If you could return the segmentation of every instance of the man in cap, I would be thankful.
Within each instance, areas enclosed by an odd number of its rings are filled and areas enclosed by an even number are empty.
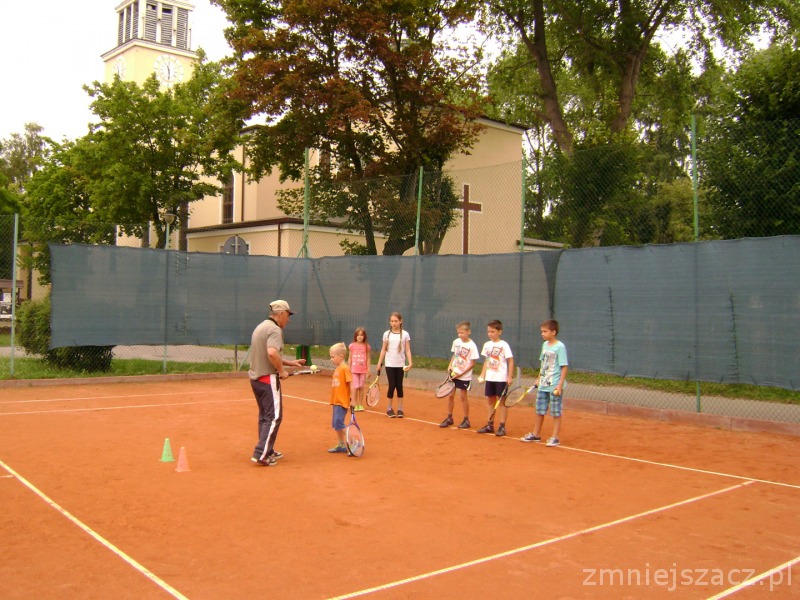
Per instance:
[[[305,364],[305,359],[287,360],[283,359],[283,329],[287,324],[293,312],[286,300],[275,300],[270,305],[269,317],[254,329],[251,342],[249,375],[252,389],[258,405],[259,414],[258,421],[259,439],[251,459],[256,464],[262,466],[272,466],[284,455],[273,448],[282,419],[282,398],[280,381],[290,375],[283,367],[288,366],[298,367]]]

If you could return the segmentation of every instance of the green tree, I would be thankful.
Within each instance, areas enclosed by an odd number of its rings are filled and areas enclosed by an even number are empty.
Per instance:
[[[24,127],[24,133],[13,133],[9,139],[0,140],[0,174],[7,179],[6,188],[19,193],[24,192],[25,184],[36,171],[48,158],[50,139],[42,135],[43,128],[35,123],[26,123]]]
[[[26,236],[36,249],[29,260],[44,282],[49,281],[49,262],[48,243],[114,243],[119,233],[141,237],[145,242],[149,233],[149,221],[157,228],[158,246],[164,247],[166,242],[165,228],[160,216],[163,212],[178,213],[177,228],[187,221],[189,203],[220,190],[207,176],[224,176],[238,166],[231,152],[238,142],[242,124],[229,104],[225,105],[223,94],[227,82],[218,63],[207,63],[202,56],[190,79],[171,88],[162,88],[154,75],[141,85],[116,79],[110,84],[95,83],[85,88],[93,99],[91,108],[100,121],[92,125],[87,135],[75,141],[52,145],[52,156],[30,180],[26,192]],[[181,228],[181,248],[185,249],[185,229]]]
[[[689,114],[698,98],[707,98],[719,76],[719,69],[709,63],[703,73],[695,74],[691,56],[683,50],[669,55],[658,45],[652,47],[645,57],[627,128],[612,134],[611,115],[616,113],[617,78],[611,70],[592,67],[588,76],[583,73],[584,66],[569,60],[556,61],[552,70],[556,86],[565,106],[563,120],[569,131],[570,142],[565,151],[557,142],[541,102],[542,90],[540,79],[530,67],[532,62],[528,50],[520,44],[503,53],[489,71],[489,89],[495,104],[493,116],[530,124],[528,155],[530,191],[526,205],[526,231],[529,236],[576,245],[617,243],[632,244],[664,241],[653,223],[664,218],[664,205],[656,206],[660,192],[674,181],[688,178],[690,149]],[[691,219],[691,202],[680,201],[672,208],[679,211],[690,209],[680,220]],[[670,188],[690,194],[683,200],[691,201],[691,189],[684,186]],[[623,162],[613,162],[610,157],[623,158]],[[553,55],[562,56],[552,48]]]
[[[277,167],[284,178],[301,178],[304,148],[317,148],[331,161],[312,172],[315,189],[320,190],[342,182],[365,181],[388,176],[404,183],[389,193],[384,185],[375,190],[347,183],[348,191],[312,198],[329,216],[347,214],[365,235],[367,253],[376,253],[375,232],[386,233],[385,254],[400,254],[414,245],[414,219],[403,218],[416,209],[416,177],[421,167],[426,172],[439,171],[451,155],[469,149],[480,129],[474,120],[480,113],[479,79],[473,68],[478,60],[469,48],[452,41],[451,34],[456,27],[472,20],[475,8],[461,0],[413,0],[403,3],[332,0],[326,3],[310,3],[297,0],[243,3],[236,0],[218,0],[233,25],[226,34],[235,51],[235,87],[230,96],[248,105],[246,117],[265,117],[268,124],[254,129],[248,144],[252,159],[250,173],[256,178]]]
[[[550,129],[556,145],[565,155],[571,155],[578,135],[568,117],[570,112],[581,111],[592,115],[592,130],[606,140],[628,130],[640,83],[654,64],[650,57],[658,37],[677,30],[683,34],[684,42],[703,64],[713,64],[715,43],[726,49],[738,51],[749,47],[749,40],[764,28],[782,34],[794,32],[800,20],[800,10],[796,3],[787,3],[782,0],[729,0],[708,2],[699,0],[628,0],[621,2],[606,2],[598,0],[491,0],[488,10],[496,30],[510,35],[528,58],[525,68],[534,70],[538,85],[537,108]],[[596,98],[598,102],[587,105],[586,97]],[[565,84],[564,74],[569,74],[570,85]]]
[[[85,88],[93,100],[90,108],[100,121],[90,127],[79,168],[85,176],[91,207],[110,222],[121,223],[123,233],[146,238],[148,221],[154,223],[158,236],[158,246],[164,247],[166,240],[160,215],[165,212],[179,215],[173,226],[181,231],[180,249],[186,249],[185,230],[189,203],[220,192],[220,188],[202,175],[226,177],[237,165],[231,153],[238,142],[242,121],[227,111],[215,111],[220,105],[219,96],[226,86],[219,63],[206,63],[202,54],[191,78],[185,83],[169,88],[162,88],[154,74],[141,85],[116,79],[110,84],[95,83]]]
[[[754,54],[742,63],[738,70],[727,77],[716,101],[710,108],[714,115],[706,120],[706,134],[698,150],[701,166],[701,184],[712,212],[713,234],[728,238],[800,234],[800,91],[800,49],[794,44],[786,43],[772,46]]]
[[[102,176],[100,171],[93,168],[99,148],[88,136],[74,142],[66,141],[62,144],[53,144],[51,158],[30,180],[26,194],[26,211],[24,217],[25,237],[35,250],[24,259],[26,266],[39,272],[40,283],[50,283],[50,257],[48,243],[74,243],[115,244],[117,230],[108,214],[101,210],[96,210],[92,203],[92,180]]]

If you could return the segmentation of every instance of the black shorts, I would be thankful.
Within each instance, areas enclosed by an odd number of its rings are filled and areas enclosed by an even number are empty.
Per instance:
[[[507,383],[504,381],[499,382],[491,381],[485,381],[485,396],[489,397],[500,396],[505,390]]]
[[[468,390],[471,383],[471,381],[469,380],[454,379],[453,382],[455,384],[455,388],[461,390]]]

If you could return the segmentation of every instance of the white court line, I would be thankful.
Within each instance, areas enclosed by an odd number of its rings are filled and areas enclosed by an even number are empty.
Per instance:
[[[744,481],[764,483],[771,485],[786,487],[793,489],[800,489],[800,485],[760,479],[707,470],[660,462],[612,454],[572,447],[564,446],[560,446],[561,449],[568,450],[606,457],[653,465],[660,466],[704,474],[732,478]]]
[[[18,473],[0,460],[0,465],[49,505],[109,550],[121,558],[130,565],[137,571],[152,581],[175,598],[183,600],[189,599],[124,552],[112,544],[60,506]]]
[[[686,505],[718,495],[742,488],[753,483],[748,481],[743,483],[660,507],[642,512],[626,517],[567,534],[489,556],[459,564],[416,576],[335,597],[328,600],[341,600],[353,598],[430,578],[492,561],[581,536],[647,516],[659,513],[674,508]]]
[[[18,400],[0,401],[0,405],[11,404],[39,403],[50,402],[62,402],[79,401],[96,400],[119,399],[145,397],[188,395],[204,392],[198,391],[188,392],[163,393],[143,394],[120,395],[102,396],[80,397],[47,398],[28,400]]]
[[[797,557],[778,566],[768,571],[755,576],[739,584],[708,598],[707,600],[718,600],[726,597],[740,590],[753,585],[769,577],[770,579],[770,592],[773,591],[773,581],[771,576],[786,569],[790,571],[792,566],[800,561],[800,556]],[[791,575],[789,575],[789,585],[791,585]],[[781,576],[781,581],[779,585],[783,585],[783,579]]]
[[[97,407],[69,409],[59,409],[30,411],[8,412],[0,412],[0,416],[29,415],[60,413],[91,412],[99,411],[124,410],[159,407],[182,406],[200,405],[207,404],[233,403],[249,401],[250,400],[213,400],[189,402],[146,404],[126,406]]]

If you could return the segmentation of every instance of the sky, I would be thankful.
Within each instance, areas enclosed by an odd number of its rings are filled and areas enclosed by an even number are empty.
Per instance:
[[[36,122],[44,128],[43,134],[57,141],[80,138],[87,133],[87,124],[94,119],[89,109],[90,99],[82,86],[104,79],[103,63],[100,56],[116,46],[117,18],[115,10],[122,0],[41,0],[34,4],[23,1],[3,2],[0,26],[0,139],[7,139],[13,133],[22,133],[26,122]],[[228,54],[229,49],[223,35],[227,22],[223,11],[208,0],[191,0],[194,7],[191,20],[193,50],[202,47],[210,60],[219,60]]]

